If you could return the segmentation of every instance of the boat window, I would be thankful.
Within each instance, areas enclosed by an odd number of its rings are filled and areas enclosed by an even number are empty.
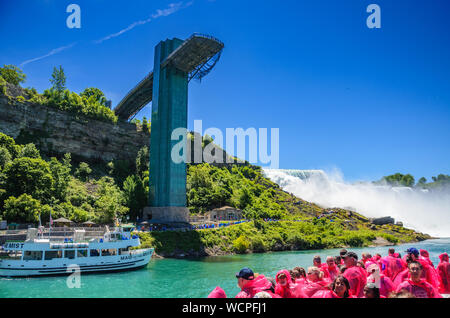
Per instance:
[[[70,259],[74,259],[75,257],[75,250],[65,250],[64,253],[65,251],[64,257]]]
[[[119,251],[119,255],[128,254],[129,248],[129,246],[125,248],[120,248]]]
[[[90,256],[93,257],[100,256],[100,250],[96,249],[91,249],[90,252]]]
[[[44,251],[24,251],[23,261],[24,260],[42,260],[43,252]]]
[[[56,251],[45,251],[45,260],[49,260],[57,258],[62,258],[62,250],[58,250]]]
[[[83,257],[87,257],[88,255],[88,250],[77,250],[77,258]]]
[[[117,255],[117,249],[102,249],[102,256],[112,256]]]

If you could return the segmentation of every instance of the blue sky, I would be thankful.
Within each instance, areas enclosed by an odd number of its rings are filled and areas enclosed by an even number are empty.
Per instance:
[[[24,86],[35,87],[41,92],[50,86],[49,79],[54,66],[62,65],[66,73],[68,89],[78,92],[91,85],[102,89],[114,105],[153,68],[153,47],[161,40],[174,37],[186,38],[194,32],[210,34],[225,42],[225,49],[215,69],[200,83],[191,81],[189,91],[189,129],[195,119],[203,119],[203,127],[234,128],[280,128],[280,168],[313,169],[339,168],[348,180],[374,180],[395,172],[410,173],[419,178],[450,172],[450,22],[448,18],[450,4],[447,0],[417,1],[352,0],[344,1],[262,1],[208,0],[178,1],[35,0],[0,1],[0,64],[21,65],[28,78]],[[81,29],[66,28],[66,6],[76,2],[81,8]],[[381,29],[368,29],[366,7],[373,2],[381,7]],[[150,105],[137,116],[150,118]],[[125,31],[100,43],[97,40]]]

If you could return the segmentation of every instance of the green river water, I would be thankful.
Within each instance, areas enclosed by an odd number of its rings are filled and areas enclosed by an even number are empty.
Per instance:
[[[279,269],[290,269],[296,266],[306,267],[311,266],[313,255],[320,254],[323,260],[329,255],[334,256],[339,254],[339,249],[296,251],[214,257],[209,257],[198,259],[152,259],[146,268],[125,272],[81,275],[81,288],[68,288],[67,283],[67,277],[0,278],[0,298],[11,297],[22,297],[26,298],[39,297],[74,297],[78,298],[105,297],[137,297],[180,298],[205,297],[217,286],[221,286],[226,292],[228,297],[234,297],[239,291],[236,285],[235,273],[245,266],[252,268],[257,273],[274,276]],[[402,254],[409,247],[423,248],[429,251],[431,259],[436,267],[439,262],[438,255],[444,252],[450,253],[450,238],[446,238],[396,246],[396,250]],[[364,250],[373,254],[378,252],[383,256],[387,255],[388,247],[376,247],[372,248],[351,248],[360,256]]]

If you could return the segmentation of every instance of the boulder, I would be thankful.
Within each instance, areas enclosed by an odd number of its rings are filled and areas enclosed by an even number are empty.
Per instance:
[[[387,217],[374,218],[370,219],[371,223],[377,225],[394,224],[395,222],[394,218],[393,218],[389,216],[385,216]]]

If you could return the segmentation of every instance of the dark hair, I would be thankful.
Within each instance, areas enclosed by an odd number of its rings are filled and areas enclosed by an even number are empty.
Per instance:
[[[305,278],[306,276],[306,272],[304,268],[302,267],[296,267],[295,266],[294,271],[297,271],[299,273],[300,277],[301,277]]]
[[[345,286],[346,286],[346,290],[344,294],[344,298],[348,298],[349,296],[350,285],[348,279],[341,275],[338,275],[333,281],[330,286],[333,291],[335,290],[335,284],[338,279],[343,281]]]
[[[315,260],[319,260],[317,261],[321,262],[321,258],[320,255],[315,255],[313,258],[313,263]]]
[[[345,249],[341,249],[340,254],[341,256],[346,254],[347,252],[347,250]]]
[[[335,261],[336,264],[340,264],[342,258],[339,254],[339,256],[336,256],[334,257]]]
[[[380,298],[380,289],[376,287],[369,287],[368,285],[364,286],[371,290],[374,294],[375,298]]]
[[[271,287],[268,289],[266,290],[272,291],[270,292],[275,293],[275,289],[276,281],[273,277],[266,277],[267,280],[271,283]]]
[[[394,254],[395,253],[395,249],[393,248],[389,248],[388,253],[390,254]]]

